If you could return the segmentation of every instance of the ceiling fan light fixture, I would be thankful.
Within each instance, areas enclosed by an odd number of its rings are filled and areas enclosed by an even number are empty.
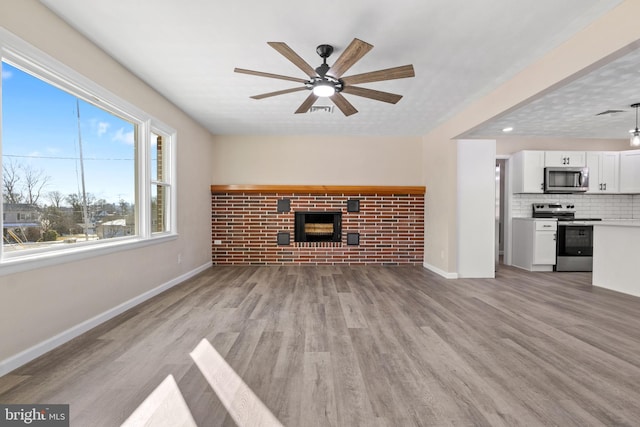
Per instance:
[[[632,130],[628,131],[632,134],[630,140],[630,146],[633,147],[640,147],[640,131],[638,127],[638,107],[640,107],[640,103],[636,103],[631,105],[632,108],[635,108],[636,112],[636,125],[634,130]]]
[[[330,82],[325,80],[321,80],[314,83],[312,91],[316,96],[321,97],[328,97],[332,96],[336,93],[336,89],[334,85]]]

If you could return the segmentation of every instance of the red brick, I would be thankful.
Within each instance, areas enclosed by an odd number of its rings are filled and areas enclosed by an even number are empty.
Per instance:
[[[212,245],[212,259],[215,264],[301,264],[328,265],[347,263],[352,264],[422,264],[424,237],[424,196],[372,196],[352,195],[264,194],[257,194],[227,195],[212,195],[212,240],[223,240],[223,245]],[[294,212],[307,210],[328,211],[343,211],[343,237],[341,242],[317,243],[305,243],[293,242],[288,246],[277,246],[276,241],[277,232],[286,231],[294,235]],[[277,199],[291,198],[291,213],[276,213]],[[346,201],[354,196],[360,200],[360,213],[346,213]],[[360,246],[346,246],[346,232],[360,232]]]

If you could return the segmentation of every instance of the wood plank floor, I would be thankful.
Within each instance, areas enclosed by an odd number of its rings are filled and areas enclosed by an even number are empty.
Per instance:
[[[168,374],[173,374],[198,426],[235,425],[189,355],[203,337],[207,340],[285,426],[626,426],[640,424],[640,299],[590,287],[591,273],[531,273],[504,267],[494,279],[446,280],[420,267],[328,266],[267,267],[263,266],[215,267],[125,313],[0,379],[0,403],[70,403],[72,426],[118,426]]]

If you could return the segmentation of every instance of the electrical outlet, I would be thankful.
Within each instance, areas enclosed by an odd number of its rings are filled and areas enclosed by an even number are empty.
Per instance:
[[[181,264],[182,260],[182,255],[183,254],[179,253],[178,254],[177,260],[178,264]]]
[[[221,245],[222,243],[222,241],[220,240],[214,240],[214,245]]]

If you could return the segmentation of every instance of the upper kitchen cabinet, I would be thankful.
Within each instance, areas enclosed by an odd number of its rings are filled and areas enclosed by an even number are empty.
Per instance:
[[[640,193],[640,150],[620,151],[620,176],[619,191],[622,193]]]
[[[546,151],[545,156],[544,165],[548,167],[582,167],[586,166],[586,152],[582,151]]]
[[[512,157],[512,183],[513,193],[543,193],[544,187],[545,151],[521,151],[516,153]]]
[[[620,152],[587,152],[587,166],[589,170],[589,193],[616,193],[620,191],[619,186],[620,160]]]

